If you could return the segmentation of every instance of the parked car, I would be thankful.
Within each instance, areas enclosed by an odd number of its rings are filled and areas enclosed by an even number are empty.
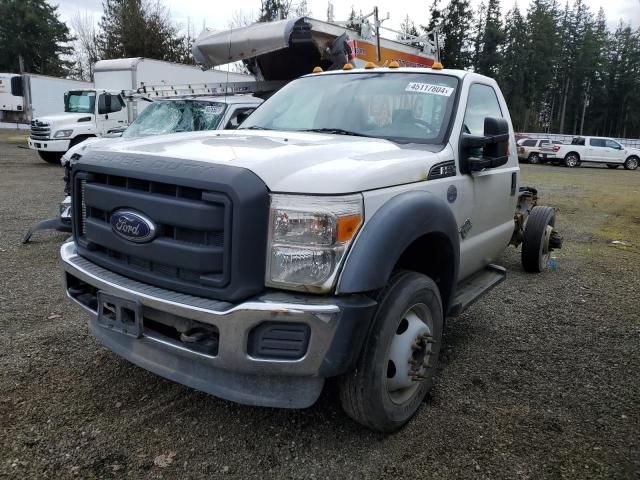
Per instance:
[[[566,166],[572,168],[580,166],[583,162],[602,163],[613,169],[623,166],[628,170],[635,170],[638,166],[640,162],[640,149],[625,147],[614,139],[603,137],[580,136],[574,138],[570,144],[562,144],[554,146],[550,149],[546,147],[541,150],[542,161],[550,161],[558,164],[562,163]]]
[[[531,164],[535,164],[541,162],[542,158],[540,154],[541,150],[546,146],[550,148],[563,142],[547,139],[539,139],[525,138],[517,141],[518,148],[517,146],[518,157],[520,161],[525,161]]]

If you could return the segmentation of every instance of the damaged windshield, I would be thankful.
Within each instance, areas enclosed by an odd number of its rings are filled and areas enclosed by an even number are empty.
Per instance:
[[[458,81],[456,77],[437,74],[421,73],[389,72],[381,73],[366,73],[320,75],[302,78],[289,84],[270,98],[243,123],[241,128],[264,129],[287,131],[307,131],[334,134],[383,138],[399,142],[434,143],[443,143],[451,115]]]
[[[143,110],[133,123],[126,129],[122,136],[126,138],[139,137],[181,132],[212,130],[217,128],[226,110],[226,104],[219,102],[185,100],[156,101]]]

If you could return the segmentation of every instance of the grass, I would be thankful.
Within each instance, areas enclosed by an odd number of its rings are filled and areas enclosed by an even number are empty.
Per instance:
[[[8,129],[0,129],[0,142],[18,145],[22,144],[26,145],[28,136],[29,135],[28,130]]]
[[[612,248],[609,243],[615,239],[630,244],[626,247],[615,247],[640,253],[640,170],[628,171],[621,168],[614,170],[592,166],[570,169],[561,167],[521,165],[522,169],[523,184],[532,185],[539,189],[539,203],[554,206],[558,211],[556,225],[565,235],[565,239],[572,242],[589,244],[589,249]]]

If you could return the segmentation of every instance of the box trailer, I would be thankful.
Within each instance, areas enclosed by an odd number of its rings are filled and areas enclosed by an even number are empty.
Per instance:
[[[5,123],[13,127],[17,124],[28,124],[33,118],[53,114],[64,110],[64,92],[74,89],[81,89],[92,88],[94,83],[28,73],[22,74],[0,73],[0,123]]]

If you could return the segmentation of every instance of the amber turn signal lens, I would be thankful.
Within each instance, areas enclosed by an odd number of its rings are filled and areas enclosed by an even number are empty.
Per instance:
[[[362,219],[360,215],[348,215],[344,216],[338,217],[337,234],[337,242],[346,242],[352,239],[355,235],[359,229],[362,223]]]

